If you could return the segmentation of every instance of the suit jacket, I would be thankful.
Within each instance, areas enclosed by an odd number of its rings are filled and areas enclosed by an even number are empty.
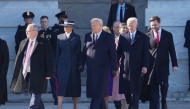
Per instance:
[[[142,83],[143,77],[141,73],[143,67],[144,67],[148,68],[149,64],[149,54],[148,47],[149,49],[148,42],[148,37],[143,33],[137,30],[134,41],[132,42],[131,43],[130,33],[128,32],[124,33],[120,35],[119,42],[117,50],[118,61],[118,63],[121,58],[120,72],[119,93],[122,94],[140,94],[141,92]],[[126,74],[127,78],[123,78],[123,74]]]
[[[169,55],[171,58],[172,66],[178,66],[176,55],[176,53],[174,45],[173,37],[171,33],[163,29],[162,28],[161,34],[161,38],[159,43],[158,46],[156,45],[154,37],[154,34],[152,30],[150,30],[147,34],[149,38],[150,47],[149,50],[151,55],[150,56],[150,63],[151,63],[149,68],[148,73],[150,73],[148,84],[155,84],[155,81],[158,84],[167,84],[168,82],[168,77],[170,73],[169,72]]]
[[[31,56],[30,59],[30,69],[29,92],[31,93],[35,93],[39,94],[44,93],[46,92],[47,84],[46,76],[47,77],[52,77],[53,75],[53,51],[49,41],[45,39],[38,36],[37,37]],[[10,87],[10,89],[12,92],[19,93],[23,92],[26,84],[22,73],[23,65],[24,52],[27,50],[29,40],[28,38],[24,40],[20,43],[19,50],[16,57],[15,63],[13,76],[12,81]]]
[[[102,98],[107,96],[108,75],[108,71],[111,61],[112,66],[111,70],[117,70],[118,68],[117,61],[116,50],[115,41],[113,35],[102,30],[100,36],[96,42],[95,44],[94,40],[94,36],[92,32],[86,34],[85,37],[84,45],[83,50],[83,66],[86,62],[87,68],[87,83],[86,81],[87,89],[87,97],[98,98]]]
[[[52,49],[53,47],[54,55],[56,50],[56,45],[57,37],[54,31],[49,28],[45,29],[47,30],[40,30],[38,34],[39,34],[39,36],[48,40],[49,42],[50,40],[51,45]],[[44,36],[43,34],[44,32]]]
[[[185,40],[184,47],[189,48],[190,48],[190,21],[189,19],[186,23],[185,31],[184,34]]]
[[[118,7],[118,4],[114,4],[112,5],[111,5],[108,19],[107,24],[107,25],[110,29],[113,25],[113,22],[117,21],[116,20],[117,11]],[[133,17],[138,17],[136,15],[135,8],[133,6],[126,3],[124,4],[126,4],[125,7],[124,21],[126,22],[128,18]]]

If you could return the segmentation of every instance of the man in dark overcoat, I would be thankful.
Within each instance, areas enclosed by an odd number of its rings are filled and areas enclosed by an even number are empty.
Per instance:
[[[108,75],[108,71],[110,63],[111,61],[112,67],[112,71],[111,73],[113,78],[116,74],[116,70],[118,69],[117,60],[117,58],[116,53],[114,36],[102,30],[103,22],[101,19],[97,18],[93,18],[91,21],[91,24],[92,32],[86,34],[85,37],[84,46],[83,50],[84,64],[86,63],[87,69],[87,80],[86,85],[87,97],[92,98],[90,106],[90,109],[106,109],[104,98],[105,97],[107,96]]]
[[[11,83],[10,88],[11,91],[17,93],[21,93],[25,91],[28,91],[32,96],[30,102],[30,104],[29,109],[44,109],[44,106],[42,102],[41,97],[42,93],[45,93],[47,88],[47,80],[49,80],[53,75],[53,51],[49,41],[46,39],[42,38],[38,36],[38,29],[37,25],[33,24],[29,24],[26,30],[27,38],[21,42],[15,62],[14,72]]]
[[[154,63],[149,66],[151,66],[148,72],[149,74],[150,72],[149,76],[148,85],[150,85],[150,105],[149,109],[160,109],[160,105],[159,89],[159,85],[160,87],[162,100],[161,98],[162,108],[163,109],[168,109],[166,101],[167,93],[169,85],[168,83],[169,71],[169,56],[170,56],[172,64],[173,69],[172,67],[173,72],[175,72],[178,70],[178,66],[175,49],[174,44],[173,37],[171,33],[161,28],[160,25],[161,20],[160,19],[158,16],[155,16],[151,17],[149,22],[150,22],[151,29],[147,34],[149,38],[150,45],[150,49],[149,50],[151,55],[150,60],[151,58],[151,62],[149,63]]]
[[[5,41],[0,38],[0,105],[2,104],[6,104],[4,103],[8,100],[7,95],[7,81],[6,77],[8,69],[9,61],[9,54],[8,47],[6,41]]]
[[[189,61],[188,59],[189,63],[189,69],[188,73],[189,77],[188,76],[189,81],[189,85],[188,92],[190,92],[190,21],[189,19],[186,23],[184,35],[185,39],[184,47],[188,49],[188,57]]]
[[[125,3],[125,0],[118,0],[118,3],[114,4],[111,5],[109,15],[108,17],[107,26],[111,29],[112,26],[115,21],[120,21],[121,23],[126,22],[128,18],[133,17],[137,17],[136,14],[134,6],[133,6],[129,4]]]
[[[33,13],[29,11],[25,12],[24,12],[22,16],[24,19],[25,25],[21,26],[22,25],[18,25],[17,31],[15,35],[15,44],[16,42],[15,50],[16,54],[17,54],[19,47],[20,42],[26,38],[27,38],[26,33],[27,32],[25,32],[28,25],[29,24],[31,24],[33,20],[34,16],[35,17],[34,13]]]
[[[122,34],[121,33],[117,50],[118,61],[118,63],[121,57],[120,73],[119,90],[120,95],[121,94],[125,94],[126,100],[129,105],[129,108],[127,109],[138,109],[139,99],[141,92],[143,78],[143,74],[145,74],[149,65],[149,51],[148,37],[144,34],[135,28],[137,28],[137,19],[134,17],[127,19],[127,26],[129,30],[129,31]],[[130,95],[133,94],[133,96]]]

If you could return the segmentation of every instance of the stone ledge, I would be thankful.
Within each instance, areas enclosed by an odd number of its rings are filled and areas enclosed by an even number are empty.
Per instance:
[[[63,4],[67,3],[65,4],[72,3],[107,3],[111,4],[111,0],[59,0],[59,4],[65,3]],[[124,0],[129,3],[132,1],[130,0]]]

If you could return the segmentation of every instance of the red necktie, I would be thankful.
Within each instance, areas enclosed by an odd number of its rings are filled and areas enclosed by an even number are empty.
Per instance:
[[[27,74],[26,70],[28,63],[28,62],[30,58],[30,54],[32,50],[33,42],[34,41],[31,41],[29,47],[27,48],[27,52],[25,56],[24,64],[22,73],[24,77],[25,78]]]
[[[156,34],[156,40],[155,41],[158,46],[159,43],[159,36],[157,31]]]

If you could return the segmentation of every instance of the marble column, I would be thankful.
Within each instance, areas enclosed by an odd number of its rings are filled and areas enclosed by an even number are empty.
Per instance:
[[[149,26],[149,20],[151,16],[156,15],[160,17],[161,19],[161,27],[166,30],[172,33],[173,35],[174,42],[178,61],[179,69],[176,73],[173,73],[171,67],[172,69],[171,63],[170,66],[170,74],[169,83],[170,87],[169,88],[169,92],[176,93],[184,93],[188,91],[189,80],[188,79],[188,54],[187,49],[183,47],[184,41],[184,32],[186,21],[190,19],[189,13],[190,7],[190,0],[148,0],[148,7],[146,8],[145,15],[145,24],[148,28]]]
[[[15,38],[14,38],[18,25],[24,25],[24,20],[22,16],[23,12],[28,11],[32,11],[35,15],[33,22],[37,24],[40,28],[40,17],[43,15],[45,15],[49,17],[49,26],[53,26],[54,24],[58,22],[56,17],[55,16],[56,13],[60,12],[60,9],[58,9],[58,1],[56,0],[0,0],[0,20],[1,18],[0,25],[0,38],[4,39],[7,43],[9,48],[10,57],[10,61],[8,73],[7,77],[8,79],[8,87],[9,87],[12,77],[14,67],[15,55],[15,48],[14,50],[15,44]]]

